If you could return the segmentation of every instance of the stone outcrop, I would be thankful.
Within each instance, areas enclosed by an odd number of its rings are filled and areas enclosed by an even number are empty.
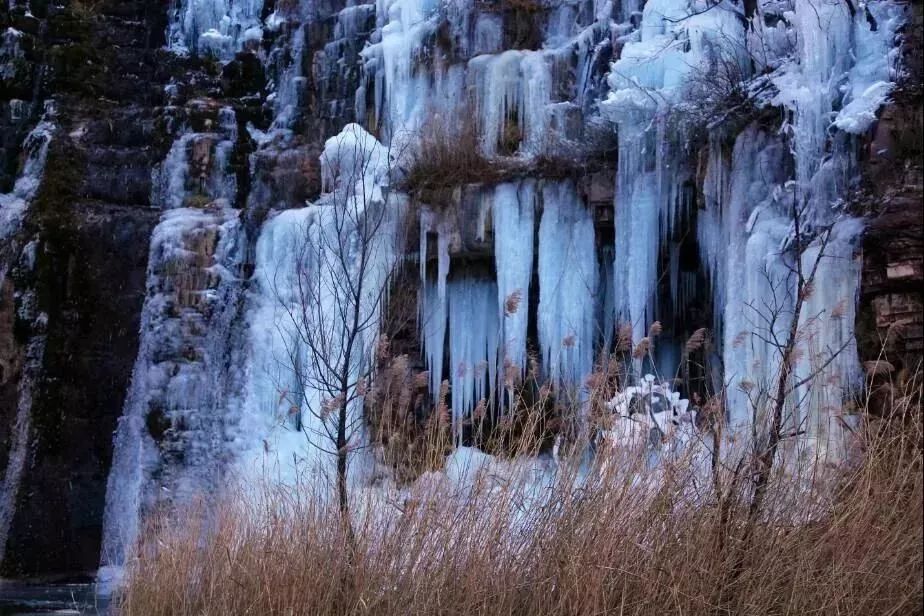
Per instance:
[[[922,88],[922,34],[924,30],[924,7],[914,2],[905,34],[904,59],[904,78],[891,103],[883,109],[867,145],[862,189],[858,199],[869,215],[863,250],[863,273],[857,331],[862,359],[868,361],[884,360],[895,369],[894,379],[904,379],[921,369],[924,350],[924,217],[924,92]]]

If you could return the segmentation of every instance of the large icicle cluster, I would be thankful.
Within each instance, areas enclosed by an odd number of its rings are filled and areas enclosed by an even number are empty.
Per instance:
[[[474,277],[464,272],[450,278],[450,247],[458,232],[444,218],[430,211],[422,219],[422,264],[426,263],[428,233],[437,235],[437,272],[431,281],[425,266],[421,268],[423,286],[421,324],[422,336],[431,375],[431,390],[434,396],[439,395],[447,331],[449,342],[449,363],[453,409],[460,420],[468,415],[482,399],[504,406],[504,391],[520,380],[526,367],[528,325],[533,309],[538,327],[538,344],[545,376],[564,388],[581,387],[592,371],[595,345],[602,329],[599,319],[601,298],[598,271],[599,267],[592,216],[584,204],[573,181],[547,181],[542,185],[534,180],[498,184],[482,196],[481,227],[489,216],[493,226],[493,250],[497,281]],[[530,291],[536,271],[539,294],[538,306],[530,307]]]
[[[382,40],[363,51],[367,83],[362,89],[375,88],[375,116],[395,145],[412,148],[429,121],[436,120],[453,124],[459,119],[476,122],[485,155],[518,153],[528,155],[544,152],[557,138],[574,138],[574,118],[580,113],[590,86],[590,68],[608,42],[609,27],[603,6],[599,18],[582,16],[580,3],[564,2],[551,6],[542,49],[503,49],[504,27],[500,11],[479,10],[472,0],[383,0],[377,4],[377,17]],[[430,48],[438,34],[448,28],[452,50]],[[577,81],[566,86],[570,93],[562,95],[563,85],[574,75]]]
[[[674,146],[685,140],[684,135],[672,134],[665,117],[670,108],[682,101],[690,79],[704,79],[719,63],[746,66],[739,43],[745,33],[738,6],[727,2],[705,4],[686,0],[655,0],[645,4],[639,28],[623,37],[625,44],[619,58],[611,67],[609,83],[612,90],[600,106],[603,113],[618,124],[619,144],[615,214],[616,233],[614,270],[617,293],[616,307],[618,319],[632,325],[636,342],[644,335],[646,325],[655,319],[654,314],[660,244],[676,223],[681,208],[685,205],[679,186],[687,178],[683,160],[690,155]]]
[[[854,172],[857,136],[868,130],[891,89],[902,10],[894,0],[857,1],[852,12],[842,0],[769,0],[743,4],[729,0],[539,0],[524,37],[510,32],[516,5],[468,0],[386,0],[344,7],[330,22],[336,39],[309,61],[311,22],[323,10],[308,0],[275,4],[265,19],[262,0],[180,0],[173,5],[167,34],[170,50],[230,61],[238,51],[252,49],[267,69],[271,120],[240,135],[232,109],[221,110],[214,133],[181,132],[154,179],[153,203],[165,211],[153,239],[139,354],[119,431],[107,502],[105,563],[119,564],[136,531],[140,512],[155,501],[168,501],[231,468],[293,481],[301,471],[324,470],[328,460],[306,435],[326,428],[313,409],[326,404],[322,378],[298,330],[308,281],[323,289],[313,305],[323,328],[338,333],[343,282],[364,282],[359,315],[377,324],[391,269],[406,252],[393,233],[407,211],[419,216],[419,334],[433,399],[448,392],[457,434],[482,400],[503,412],[534,351],[540,373],[579,404],[597,352],[613,346],[615,324],[630,324],[637,344],[653,320],[676,321],[693,300],[711,304],[722,371],[712,386],[724,391],[732,431],[749,431],[763,416],[782,358],[772,338],[786,335],[797,292],[793,271],[817,270],[799,317],[799,339],[786,418],[813,456],[840,456],[837,435],[849,421],[842,401],[858,376],[853,326],[858,279],[856,248],[862,227],[842,206]],[[357,92],[335,105],[356,104],[347,126],[326,144],[321,164],[324,195],[304,208],[272,200],[259,167],[264,160],[303,147],[310,87],[326,88],[307,67],[362,72]],[[490,183],[443,187],[448,199],[419,192],[411,209],[388,176],[409,163],[433,128],[472,125],[481,155],[500,171]],[[619,139],[611,222],[570,167],[548,170],[571,156],[575,164],[599,125]],[[384,233],[376,239],[367,281],[359,272],[357,228],[336,219],[340,207],[366,215],[385,211]],[[249,138],[253,148],[245,227],[229,204],[239,201],[231,150]],[[682,401],[659,379],[643,379],[613,404],[620,415],[634,394],[655,395],[681,415]],[[659,339],[655,365],[665,378],[675,370],[682,353],[681,327]],[[693,112],[722,98],[708,90],[733,85],[750,100],[705,119]],[[1,196],[0,228],[18,219],[31,188],[17,185],[13,195]],[[781,127],[735,117],[744,108],[780,109]],[[351,376],[368,369],[377,335],[366,331]],[[354,38],[358,66],[340,66],[344,40]],[[334,104],[320,96],[319,131],[328,131]],[[255,270],[247,290],[231,271],[253,259]],[[793,213],[798,213],[806,239],[799,254]],[[154,446],[161,417],[169,447]],[[223,297],[228,309],[207,310]],[[782,315],[766,324],[767,309]],[[698,160],[704,134],[709,150]],[[257,45],[269,31],[273,44]]]
[[[771,385],[779,377],[782,359],[778,341],[785,341],[799,289],[797,271],[815,273],[799,315],[796,365],[789,388],[796,388],[787,404],[789,429],[806,436],[800,440],[811,459],[838,459],[842,454],[842,432],[850,420],[845,411],[845,399],[857,384],[858,368],[853,326],[860,270],[855,250],[863,226],[841,210],[855,173],[853,135],[866,131],[890,89],[896,51],[893,40],[902,16],[899,7],[891,2],[863,2],[855,12],[842,2],[797,0],[776,27],[754,16],[750,53],[766,67],[776,93],[770,102],[789,111],[792,123],[783,127],[789,143],[750,126],[738,136],[728,160],[717,130],[713,133],[704,189],[706,204],[698,226],[700,249],[711,277],[719,325],[723,330],[723,354],[728,410],[733,426],[748,426],[766,412]],[[771,43],[758,49],[756,36]],[[793,248],[812,241],[799,255]]]

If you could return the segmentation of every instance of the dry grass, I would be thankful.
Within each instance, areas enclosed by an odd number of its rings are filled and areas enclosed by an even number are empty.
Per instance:
[[[759,522],[748,516],[747,472],[738,489],[716,499],[709,486],[696,486],[692,476],[693,460],[683,454],[665,467],[655,481],[638,483],[643,457],[634,452],[597,452],[598,465],[582,484],[567,468],[538,493],[527,490],[516,465],[503,461],[466,483],[439,482],[433,473],[406,491],[377,492],[375,498],[354,497],[354,539],[345,533],[334,504],[326,505],[308,489],[267,488],[256,502],[240,497],[223,502],[214,514],[162,518],[152,526],[130,570],[120,606],[124,615],[223,614],[420,614],[549,615],[606,614],[920,614],[922,596],[922,426],[919,397],[896,398],[891,418],[870,420],[858,442],[856,462],[810,495],[793,489],[792,478],[775,475]]]
[[[477,5],[480,10],[486,12],[494,12],[517,11],[528,13],[538,13],[548,10],[546,4],[540,0],[480,0]]]
[[[428,196],[432,193],[471,183],[492,182],[502,177],[504,170],[497,161],[492,161],[483,155],[479,131],[475,120],[476,116],[471,109],[464,109],[456,116],[446,119],[433,114],[421,129],[410,167],[403,181],[403,188],[420,195]]]

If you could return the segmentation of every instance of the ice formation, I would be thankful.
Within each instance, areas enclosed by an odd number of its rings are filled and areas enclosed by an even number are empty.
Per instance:
[[[367,80],[362,89],[375,88],[375,115],[398,150],[413,149],[415,141],[426,131],[427,123],[434,120],[454,125],[459,117],[476,123],[483,152],[489,156],[516,154],[526,156],[542,153],[555,143],[552,134],[571,139],[571,119],[580,108],[590,84],[588,73],[610,31],[604,17],[579,26],[578,7],[566,2],[557,7],[545,33],[546,45],[541,49],[502,49],[503,25],[500,14],[477,10],[477,4],[467,0],[383,0],[377,4],[377,17],[382,39],[363,51]],[[428,53],[427,46],[444,26],[466,60],[454,63],[440,54]],[[572,72],[579,79],[563,97],[560,86]]]
[[[454,422],[457,438],[461,444],[463,421],[479,402],[491,398],[492,386],[497,386],[497,376],[499,341],[499,325],[498,314],[495,308],[497,304],[497,287],[494,282],[474,279],[465,279],[450,282],[448,286],[448,310],[451,383],[453,398]]]
[[[590,214],[580,201],[572,183],[561,183],[544,186],[542,196],[543,212],[539,232],[539,256],[538,271],[540,297],[537,318],[542,359],[550,380],[566,386],[581,386],[593,367],[593,346],[596,339],[595,316],[595,298],[598,286],[597,258],[595,252],[593,223]]]
[[[732,42],[742,38],[744,29],[736,6],[724,1],[709,7],[684,0],[661,0],[646,2],[638,30],[629,35],[619,59],[612,65],[609,77],[611,92],[601,104],[601,110],[618,124],[619,152],[615,221],[617,238],[614,264],[617,320],[632,325],[635,343],[643,337],[648,323],[655,320],[654,308],[658,271],[659,239],[668,236],[684,204],[678,185],[683,181],[682,152],[678,152],[675,142],[684,142],[684,134],[671,134],[673,126],[666,126],[666,116],[671,107],[681,103],[690,80],[701,79],[718,65],[745,66],[739,46]]]
[[[526,350],[529,313],[529,298],[535,249],[535,223],[537,203],[536,181],[528,180],[520,183],[506,183],[498,185],[494,192],[493,207],[493,228],[501,231],[495,235],[494,249],[497,278],[497,297],[498,313],[502,328],[500,364],[506,368],[513,367],[521,376],[526,367]]]
[[[328,140],[322,155],[322,173],[328,191],[312,206],[280,212],[265,223],[257,243],[255,280],[245,317],[249,352],[245,367],[245,377],[236,442],[240,471],[247,476],[266,477],[292,483],[304,472],[329,473],[333,458],[325,452],[338,446],[330,441],[337,415],[326,410],[341,391],[341,379],[346,379],[350,399],[345,402],[351,439],[363,439],[360,382],[370,377],[374,364],[380,318],[385,306],[391,274],[402,246],[396,230],[404,209],[401,197],[387,192],[389,154],[377,140],[357,125],[348,125],[340,134]]]
[[[17,298],[17,317],[30,325],[33,332],[26,346],[13,424],[11,429],[7,461],[0,487],[0,561],[2,563],[7,544],[7,538],[16,508],[16,500],[27,461],[31,433],[33,388],[40,372],[45,346],[44,326],[47,316],[36,312],[34,290]],[[42,120],[28,134],[23,144],[24,162],[10,193],[0,193],[0,293],[4,289],[8,272],[18,264],[29,270],[34,264],[35,242],[24,244],[19,236],[25,214],[38,189],[44,171],[47,153],[54,131],[54,104],[50,103]],[[0,362],[0,374],[6,374],[9,367]]]
[[[169,47],[176,52],[212,55],[225,60],[232,58],[235,52],[249,42],[260,43],[263,33],[260,18],[263,7],[263,0],[178,0],[171,12],[171,19],[168,27],[167,38]]]
[[[595,344],[600,336],[598,309],[602,300],[598,286],[598,263],[592,218],[572,181],[549,181],[541,185],[532,179],[496,185],[485,198],[481,211],[490,213],[494,230],[493,246],[496,281],[488,281],[463,274],[448,280],[452,229],[429,213],[421,230],[422,279],[423,283],[421,329],[431,377],[431,392],[437,397],[443,366],[444,341],[448,330],[452,405],[458,421],[464,420],[481,399],[505,405],[501,390],[510,388],[521,378],[526,367],[527,332],[531,311],[529,300],[535,267],[540,294],[535,314],[538,330],[538,343],[547,377],[566,390],[579,391],[592,370]],[[428,279],[426,269],[427,231],[432,229],[438,236],[436,281]]]
[[[123,411],[116,433],[113,460],[108,483],[101,564],[114,567],[122,566],[136,538],[142,516],[160,503],[182,501],[197,493],[216,489],[221,479],[225,435],[229,360],[234,351],[229,337],[236,317],[241,284],[237,274],[243,261],[243,234],[238,211],[230,206],[235,194],[234,175],[228,172],[229,150],[236,138],[236,124],[231,109],[221,109],[216,133],[181,132],[152,179],[152,204],[164,211],[150,241],[146,296],[141,317],[139,349]]]
[[[185,501],[193,495],[216,489],[220,484],[225,421],[223,412],[229,332],[235,312],[236,276],[240,230],[237,212],[219,203],[208,209],[179,208],[167,210],[152,235],[148,271],[147,296],[142,314],[140,346],[125,407],[117,429],[113,463],[108,486],[102,564],[114,566],[122,565],[137,535],[142,516],[158,504]],[[182,465],[173,460],[171,452],[181,452]]]
[[[731,433],[748,434],[765,420],[781,358],[772,335],[785,336],[798,292],[793,273],[797,265],[818,271],[799,316],[800,340],[786,413],[787,426],[803,431],[806,455],[826,459],[842,456],[838,437],[850,420],[843,404],[858,376],[853,328],[858,280],[857,245],[863,226],[845,212],[844,200],[855,172],[857,137],[869,129],[893,85],[902,9],[890,0],[856,3],[855,12],[839,0],[760,1],[748,6],[728,0],[544,1],[533,31],[513,42],[503,7],[470,0],[379,0],[373,5],[347,5],[329,21],[338,40],[351,39],[374,21],[374,31],[356,47],[361,74],[351,123],[327,143],[320,163],[324,195],[304,208],[273,201],[259,172],[259,156],[296,147],[307,107],[309,26],[317,8],[307,0],[276,5],[264,20],[261,1],[183,0],[173,5],[167,43],[177,53],[211,54],[226,62],[242,49],[253,49],[268,70],[272,121],[241,136],[232,109],[220,110],[214,132],[181,131],[154,180],[153,202],[165,212],[153,238],[139,354],[118,436],[107,504],[105,563],[120,563],[148,500],[169,500],[205,481],[199,471],[162,457],[148,436],[151,404],[167,417],[175,448],[209,458],[202,471],[260,473],[288,482],[327,468],[331,459],[317,443],[330,426],[317,410],[329,406],[328,369],[316,370],[304,327],[331,335],[330,353],[341,355],[343,291],[364,288],[354,312],[367,322],[346,371],[353,393],[372,366],[381,306],[392,267],[412,251],[396,238],[401,216],[414,212],[419,231],[419,340],[433,401],[448,393],[457,445],[466,443],[463,427],[483,401],[502,412],[535,351],[541,375],[574,400],[581,401],[598,352],[612,350],[615,325],[630,324],[637,344],[655,319],[671,329],[658,340],[653,365],[661,375],[628,383],[610,410],[625,420],[636,397],[658,398],[688,425],[684,400],[663,383],[685,356],[681,321],[691,302],[704,302],[712,313],[715,344],[722,368],[713,387],[724,394]],[[421,139],[440,126],[470,126],[488,163],[510,173],[489,183],[451,187],[445,208],[421,195],[412,209],[397,182]],[[601,126],[619,142],[614,191],[602,205],[564,160],[579,158]],[[747,108],[776,109],[779,122],[736,122],[737,107],[703,120],[696,112],[722,99],[729,83],[749,97]],[[252,188],[238,224],[238,188],[228,163],[236,142],[250,139]],[[632,444],[674,430],[655,413],[606,438]],[[162,365],[173,339],[199,341],[175,373]],[[187,283],[201,292],[192,311],[171,314],[166,303]],[[360,226],[381,216],[383,235],[363,252]],[[205,267],[188,242],[204,233],[217,241]],[[18,215],[25,195],[3,196],[0,227]],[[151,497],[151,469],[160,464],[170,496]],[[209,354],[214,340],[227,342],[228,364],[219,369]],[[218,295],[237,309],[206,314],[199,309]],[[314,320],[304,320],[304,291],[314,284]],[[246,285],[229,272],[253,261],[254,274]],[[362,420],[359,398],[349,403],[350,422]],[[800,215],[803,250],[798,255],[794,214]],[[178,281],[188,269],[210,280]],[[324,55],[340,54],[342,42],[325,46]],[[227,378],[203,399],[201,389]],[[275,38],[258,50],[265,30]],[[783,315],[767,325],[767,310]],[[454,459],[476,458],[465,448]]]

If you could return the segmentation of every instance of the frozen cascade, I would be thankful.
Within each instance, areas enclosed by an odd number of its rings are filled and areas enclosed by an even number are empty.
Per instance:
[[[45,347],[44,329],[47,316],[43,313],[36,313],[34,291],[29,290],[18,298],[18,319],[30,324],[32,332],[26,345],[23,365],[19,381],[16,412],[11,432],[6,468],[0,484],[0,564],[3,561],[21,482],[26,465],[31,433],[33,392],[35,381],[40,374]],[[43,174],[48,148],[55,128],[53,103],[49,103],[44,117],[27,136],[23,144],[24,164],[11,192],[0,194],[0,293],[4,288],[8,271],[18,263],[30,269],[34,263],[35,244],[31,243],[22,248],[17,236],[27,209],[35,195]],[[9,366],[0,365],[0,372],[5,372]]]
[[[857,352],[857,343],[853,328],[855,322],[861,270],[861,257],[856,253],[863,226],[859,219],[846,219],[834,224],[824,246],[817,240],[804,253],[802,259],[803,270],[818,265],[812,290],[800,315],[799,328],[802,335],[794,373],[795,382],[811,381],[795,390],[800,407],[793,412],[792,429],[805,431],[805,437],[799,441],[805,450],[802,454],[810,460],[824,463],[841,461],[845,454],[845,437],[853,427],[856,417],[849,415],[845,405],[845,393],[854,392],[862,379]]]
[[[680,196],[679,185],[683,179],[681,155],[673,141],[683,142],[685,136],[668,134],[664,116],[670,106],[682,101],[685,87],[692,76],[708,72],[719,60],[737,62],[740,51],[727,43],[742,38],[744,32],[736,7],[724,1],[703,12],[700,4],[683,0],[657,0],[645,4],[640,27],[611,68],[609,83],[612,90],[601,106],[601,111],[617,123],[619,136],[619,151],[616,198],[616,247],[614,268],[617,320],[631,324],[635,343],[645,335],[648,323],[656,319],[653,313],[660,243],[670,231],[684,202]]]
[[[276,85],[273,102],[275,115],[271,126],[276,129],[292,129],[299,112],[299,108],[305,104],[306,90],[309,80],[304,74],[304,57],[306,46],[306,28],[302,24],[309,20],[308,10],[304,6],[305,2],[297,2],[293,16],[286,13],[284,18],[277,10],[272,16],[281,24],[283,20],[298,20],[298,25],[292,28],[288,44],[280,46],[274,52],[273,59],[282,66]]]
[[[609,39],[607,11],[601,9],[598,20],[579,27],[573,5],[560,6],[546,33],[546,44],[540,50],[498,49],[503,36],[500,15],[475,10],[468,2],[437,2],[433,0],[381,0],[376,7],[382,39],[363,51],[367,84],[360,89],[375,88],[376,115],[396,152],[415,147],[415,138],[433,121],[455,126],[458,117],[471,116],[476,122],[483,151],[488,156],[517,154],[523,156],[539,154],[555,144],[556,138],[574,138],[571,117],[579,110],[590,84],[588,72],[600,43]],[[429,53],[425,43],[435,37],[444,23],[464,61]],[[577,83],[568,83],[572,74],[578,77]]]
[[[241,459],[244,474],[291,481],[296,477],[301,465],[307,460],[306,468],[312,471],[322,458],[319,452],[312,452],[299,423],[314,417],[301,409],[305,402],[317,403],[312,392],[306,391],[299,377],[299,362],[307,362],[308,350],[297,346],[298,331],[287,310],[299,305],[297,261],[299,245],[305,242],[311,224],[316,224],[318,213],[311,208],[283,211],[265,223],[258,239],[256,253],[255,285],[248,298],[245,319],[250,352],[245,367],[245,388],[241,405],[241,419],[237,446],[242,450]],[[298,418],[289,411],[298,407]]]
[[[16,72],[16,62],[21,61],[24,56],[24,51],[22,47],[22,40],[23,32],[13,27],[6,27],[0,36],[0,78],[7,80],[13,78]]]
[[[245,319],[250,355],[247,361],[235,447],[240,471],[247,477],[262,477],[292,483],[304,472],[327,472],[335,459],[317,447],[334,420],[322,410],[337,395],[327,384],[341,372],[349,375],[351,392],[371,369],[377,341],[379,319],[391,271],[402,248],[396,231],[404,210],[403,199],[387,190],[389,155],[384,147],[358,125],[347,125],[340,134],[328,140],[322,157],[322,173],[327,191],[313,206],[283,211],[265,223],[257,243],[255,285],[249,297]],[[349,365],[321,367],[313,358],[308,329],[322,334],[330,356],[347,361],[345,353],[350,336],[357,336]],[[361,285],[359,305],[350,300],[345,279]],[[299,318],[306,293],[321,309]],[[362,401],[356,399],[349,403],[350,424],[357,423]],[[340,311],[366,324],[358,329],[347,328]],[[371,236],[364,234],[369,223],[376,228]]]
[[[436,10],[439,4],[434,0],[376,0],[377,21],[381,31],[381,42],[364,50],[363,55],[366,59],[367,71],[375,74],[376,115],[380,123],[384,121],[392,147],[401,149],[412,140],[430,109],[431,99],[436,97],[444,73],[437,66],[432,75],[418,67],[424,39],[436,31]],[[450,80],[455,94],[461,94],[461,83],[457,80]],[[460,99],[457,97],[449,97],[449,101]]]
[[[180,502],[197,493],[210,492],[220,485],[224,420],[224,367],[229,354],[227,335],[235,312],[240,285],[234,274],[242,256],[239,252],[240,228],[237,212],[220,203],[207,209],[178,208],[166,211],[152,235],[146,298],[142,314],[140,346],[125,407],[117,429],[114,455],[107,490],[101,565],[121,567],[134,543],[142,516],[164,502]]]
[[[851,12],[847,4],[833,0],[814,1],[796,0],[791,14],[798,40],[795,61],[784,65],[772,80],[779,91],[773,102],[792,111],[792,137],[796,167],[795,179],[801,193],[799,199],[806,211],[806,222],[811,225],[826,225],[833,221],[832,209],[844,196],[852,169],[849,141],[849,133],[862,133],[875,119],[874,113],[890,90],[897,54],[893,39],[902,19],[902,10],[892,2],[875,2],[868,5],[877,24],[875,31],[864,11]]]
[[[742,430],[761,417],[780,370],[780,351],[769,342],[772,334],[785,341],[796,291],[792,257],[786,250],[791,231],[792,190],[783,188],[790,175],[786,144],[751,125],[738,136],[732,153],[730,170],[720,154],[711,155],[707,177],[726,178],[725,186],[714,187],[700,222],[700,246],[713,283],[716,305],[724,305],[721,317],[727,407],[732,430]],[[800,340],[795,382],[814,375],[812,387],[803,387],[795,396],[799,403],[789,405],[791,428],[806,431],[809,442],[841,429],[840,413],[844,394],[857,382],[858,372],[853,325],[860,268],[853,253],[862,227],[858,220],[846,219],[837,223],[822,253],[819,238],[802,254],[802,266],[807,273],[819,261],[815,282],[800,315]],[[774,314],[778,314],[772,333],[767,329]],[[712,199],[721,194],[727,196],[724,204]],[[836,351],[836,359],[827,362]]]
[[[224,412],[231,346],[230,331],[238,310],[241,282],[236,275],[243,260],[243,227],[229,201],[235,197],[234,175],[228,171],[229,153],[236,137],[236,123],[230,108],[219,111],[218,133],[183,133],[176,139],[163,163],[153,171],[151,203],[165,210],[153,233],[149,251],[147,292],[141,316],[139,349],[122,415],[117,428],[104,512],[101,580],[119,569],[134,544],[142,515],[160,504],[182,501],[194,493],[214,490],[221,478],[226,426]]]
[[[849,90],[846,94],[846,103],[838,112],[833,125],[846,132],[859,135],[866,131],[875,121],[877,112],[893,89],[895,72],[899,59],[899,49],[894,43],[897,31],[904,22],[903,8],[892,2],[866,2],[865,7],[877,24],[877,29],[873,30],[868,20],[855,19],[853,23],[855,61],[848,75]]]
[[[818,260],[825,229],[836,223],[820,261],[813,292],[800,315],[800,327],[808,342],[796,352],[802,356],[794,383],[814,375],[811,390],[799,391],[787,411],[794,426],[807,426],[806,442],[819,442],[815,453],[825,456],[827,435],[840,431],[843,396],[855,385],[858,373],[852,323],[858,279],[855,249],[860,226],[838,212],[854,172],[852,137],[868,129],[891,87],[897,54],[894,39],[903,11],[893,2],[872,2],[853,13],[844,2],[796,0],[780,21],[768,22],[761,14],[783,12],[787,8],[761,2],[747,34],[735,6],[724,2],[700,13],[705,4],[683,0],[657,0],[645,4],[639,29],[623,37],[626,43],[608,78],[611,91],[600,110],[618,124],[620,156],[617,175],[615,280],[617,317],[633,323],[636,341],[654,315],[652,301],[658,276],[659,237],[665,238],[684,200],[676,200],[675,180],[680,171],[670,146],[684,137],[665,130],[665,116],[672,107],[684,108],[688,85],[716,68],[716,60],[733,61],[746,79],[749,62],[770,72],[775,93],[769,103],[789,109],[792,124],[783,126],[792,146],[748,126],[728,153],[722,127],[713,125],[703,189],[704,205],[698,216],[697,232],[702,262],[714,295],[716,329],[721,332],[728,413],[733,426],[744,428],[767,409],[766,393],[780,369],[779,351],[767,342],[761,312],[791,310],[796,289],[791,270],[792,213],[794,201],[802,213],[802,232],[822,231],[800,258],[805,262]],[[682,287],[672,246],[670,284],[676,296]],[[784,318],[775,322],[780,336],[788,328]],[[749,47],[728,44],[744,40]]]
[[[175,4],[171,11],[167,34],[168,47],[179,53],[206,54],[214,55],[223,60],[231,59],[236,52],[249,43],[259,44],[263,33],[260,17],[263,7],[263,0],[175,0]]]
[[[813,2],[806,0],[796,0],[794,13],[798,44],[799,64],[792,64],[775,82],[780,92],[775,102],[789,106],[793,113],[793,138],[797,185],[801,193],[797,198],[808,205],[809,222],[823,224],[829,220],[830,206],[836,194],[817,194],[815,189],[821,187],[816,174],[825,163],[830,166],[838,161],[824,158],[829,136],[827,131],[836,101],[840,100],[840,89],[849,67],[851,43],[851,20],[847,4],[828,0]],[[838,192],[843,192],[844,185],[839,181]]]
[[[328,142],[322,164],[324,195],[309,207],[273,213],[256,240],[256,269],[246,297],[236,273],[247,240],[230,205],[237,197],[234,175],[226,171],[237,136],[233,110],[221,110],[215,132],[181,134],[154,178],[153,202],[166,211],[154,236],[139,355],[119,432],[107,503],[104,563],[119,564],[137,529],[139,511],[198,489],[228,469],[291,481],[302,471],[324,470],[326,460],[305,436],[324,428],[312,410],[324,405],[328,393],[311,384],[310,358],[287,311],[299,305],[299,277],[310,273],[329,286],[321,304],[331,316],[338,301],[333,279],[354,280],[355,260],[325,270],[338,202],[367,211],[386,209],[390,226],[403,206],[387,185],[388,151],[403,153],[432,122],[474,122],[484,155],[517,165],[560,145],[580,144],[601,96],[600,65],[615,52],[599,111],[618,126],[619,154],[615,194],[615,246],[595,234],[593,213],[573,181],[520,179],[485,188],[480,223],[492,223],[496,279],[451,264],[465,233],[426,209],[420,219],[420,334],[435,398],[446,381],[451,382],[456,437],[481,400],[504,402],[502,388],[525,369],[530,311],[535,309],[539,351],[545,375],[563,390],[581,390],[602,338],[608,345],[615,320],[631,322],[637,341],[662,309],[655,300],[661,275],[668,276],[676,314],[693,294],[696,277],[681,270],[675,226],[695,215],[702,263],[712,288],[732,426],[745,430],[756,415],[749,393],[767,386],[780,369],[776,350],[754,334],[759,318],[748,306],[792,306],[789,212],[794,199],[805,197],[817,228],[838,221],[825,248],[815,289],[799,321],[807,333],[794,382],[817,370],[828,349],[845,349],[788,416],[793,425],[805,425],[812,456],[840,455],[827,441],[839,428],[843,389],[857,377],[852,327],[858,267],[854,254],[860,227],[854,220],[841,220],[834,208],[852,171],[853,136],[867,130],[890,90],[896,52],[892,39],[902,18],[892,1],[866,5],[879,27],[872,31],[862,10],[854,16],[835,0],[760,3],[750,25],[739,3],[680,0],[560,2],[543,12],[535,39],[507,50],[505,17],[470,0],[381,0],[345,7],[336,17],[335,37],[348,37],[375,16],[377,27],[361,54],[363,81],[355,96],[356,116],[385,141],[381,144],[356,125]],[[287,149],[306,105],[308,22],[315,9],[308,0],[279,4],[262,24],[262,0],[175,0],[168,29],[168,46],[177,53],[210,54],[227,61],[240,49],[254,49],[270,70],[274,119],[267,134],[251,128],[258,150],[272,141]],[[772,103],[792,114],[780,136],[749,126],[737,137],[714,130],[700,208],[694,211],[681,186],[698,179],[684,126],[668,122],[667,112],[688,102],[689,82],[714,70],[720,60],[751,66],[776,88]],[[387,273],[402,249],[385,241],[368,289],[386,290]],[[241,375],[227,375],[215,360],[232,344],[244,358]],[[377,337],[367,331],[352,376],[365,371]],[[663,374],[679,359],[679,346],[663,344],[656,361]],[[264,28],[280,33],[268,54],[258,47]],[[8,218],[20,201],[8,200],[0,212],[0,229]],[[197,467],[167,459],[180,452],[204,463]],[[435,241],[436,271],[427,272],[430,243]],[[530,306],[530,291],[538,272],[538,306]],[[238,393],[220,382],[233,377],[243,384]],[[801,258],[812,261],[821,249],[817,242]],[[376,322],[378,306],[359,308]],[[229,340],[233,321],[242,337]],[[671,271],[659,272],[662,256]]]
[[[570,386],[580,388],[593,369],[594,345],[598,332],[595,319],[597,302],[598,270],[592,217],[579,198],[572,182],[547,183],[542,190],[543,213],[540,224],[538,250],[538,270],[540,297],[537,316],[539,340],[543,364],[550,380],[566,388]]]
[[[763,300],[773,298],[778,309],[788,308],[791,298],[786,282],[788,271],[780,260],[780,247],[788,232],[786,203],[777,203],[778,189],[788,177],[786,158],[788,153],[785,143],[751,125],[736,138],[729,167],[719,143],[713,143],[707,173],[705,210],[701,213],[699,229],[702,258],[714,290],[718,316],[718,324],[722,325],[727,405],[731,426],[742,428],[749,425],[752,415],[748,394],[752,386],[767,389],[771,377],[778,369],[772,350],[765,340],[767,332],[761,331],[759,336],[752,334],[762,325],[760,316],[751,307],[763,309]],[[787,327],[781,321],[775,333],[782,335]]]

